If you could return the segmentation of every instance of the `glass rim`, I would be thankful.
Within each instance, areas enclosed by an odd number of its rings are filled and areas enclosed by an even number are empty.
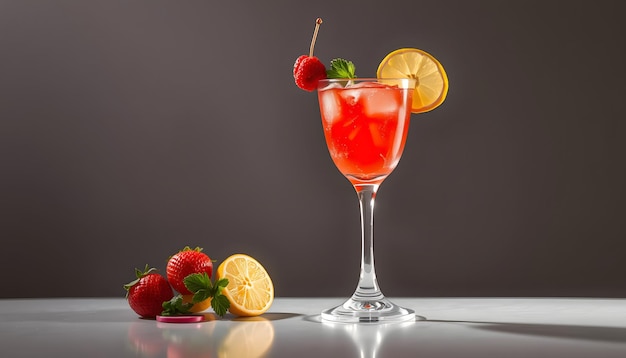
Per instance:
[[[388,78],[366,77],[358,77],[356,78],[327,78],[321,79],[318,81],[323,82],[321,81],[328,82],[337,82],[354,81],[358,81],[362,82],[366,81],[368,82],[383,81],[398,81],[402,80],[411,81],[417,81],[417,80],[413,78],[401,77]]]
[[[331,79],[327,78],[319,80],[316,86],[318,90],[325,90],[334,86],[332,85],[339,84],[342,88],[347,88],[351,85],[365,83],[375,83],[390,86],[395,86],[404,89],[416,88],[418,82],[416,79],[404,77],[402,78],[386,78],[364,77],[361,78],[333,78]]]

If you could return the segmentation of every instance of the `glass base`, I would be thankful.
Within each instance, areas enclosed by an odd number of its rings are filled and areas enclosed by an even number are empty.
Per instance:
[[[374,300],[357,300],[351,298],[339,306],[325,310],[321,314],[322,320],[327,321],[347,323],[383,323],[411,321],[417,319],[413,310],[398,306],[385,298]]]

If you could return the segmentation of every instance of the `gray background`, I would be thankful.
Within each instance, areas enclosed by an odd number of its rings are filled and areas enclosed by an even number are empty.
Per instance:
[[[400,165],[379,190],[376,217],[376,263],[380,283],[387,296],[591,296],[626,297],[625,154],[626,28],[620,1],[245,1],[0,1],[0,234],[2,248],[0,297],[73,296],[124,296],[122,284],[132,279],[133,269],[148,263],[163,270],[167,257],[185,245],[200,246],[218,263],[232,253],[245,252],[262,261],[274,279],[277,296],[346,296],[352,293],[358,274],[360,238],[357,198],[348,182],[335,170],[324,145],[316,96],[295,88],[291,71],[296,57],[307,52],[316,16],[324,19],[315,52],[326,64],[335,56],[354,60],[359,77],[373,76],[381,58],[398,47],[420,47],[440,58],[450,77],[450,93],[444,105],[431,113],[413,116],[408,142]]]

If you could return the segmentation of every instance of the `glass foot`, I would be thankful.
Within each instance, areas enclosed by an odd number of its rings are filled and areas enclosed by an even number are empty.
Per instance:
[[[351,298],[341,305],[324,311],[321,314],[322,320],[335,322],[352,323],[375,323],[403,322],[417,319],[413,310],[398,306],[385,298],[374,300],[357,300]]]

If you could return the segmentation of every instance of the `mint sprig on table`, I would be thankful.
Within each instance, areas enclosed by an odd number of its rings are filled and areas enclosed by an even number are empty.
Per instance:
[[[191,313],[189,312],[194,303],[183,303],[183,299],[181,294],[174,296],[171,300],[163,302],[162,306],[163,310],[161,313],[162,316],[172,316]]]
[[[183,314],[188,314],[193,304],[201,302],[212,297],[211,306],[217,315],[224,316],[230,306],[230,302],[221,292],[228,284],[228,279],[225,278],[218,280],[213,284],[206,272],[192,274],[184,278],[183,282],[189,291],[193,293],[192,303],[183,303],[182,295],[177,295],[170,300],[163,303],[163,310],[162,315],[169,316]]]
[[[193,301],[195,303],[201,302],[211,297],[212,297],[211,306],[217,315],[223,316],[231,305],[227,298],[221,292],[229,283],[228,279],[224,278],[217,280],[213,285],[206,272],[188,275],[183,281],[186,287],[194,294]]]
[[[344,60],[346,59],[337,58],[332,60],[331,59],[330,69],[327,70],[327,78],[332,79],[342,79],[347,78],[351,79],[356,78],[355,71],[355,65],[350,61]]]

